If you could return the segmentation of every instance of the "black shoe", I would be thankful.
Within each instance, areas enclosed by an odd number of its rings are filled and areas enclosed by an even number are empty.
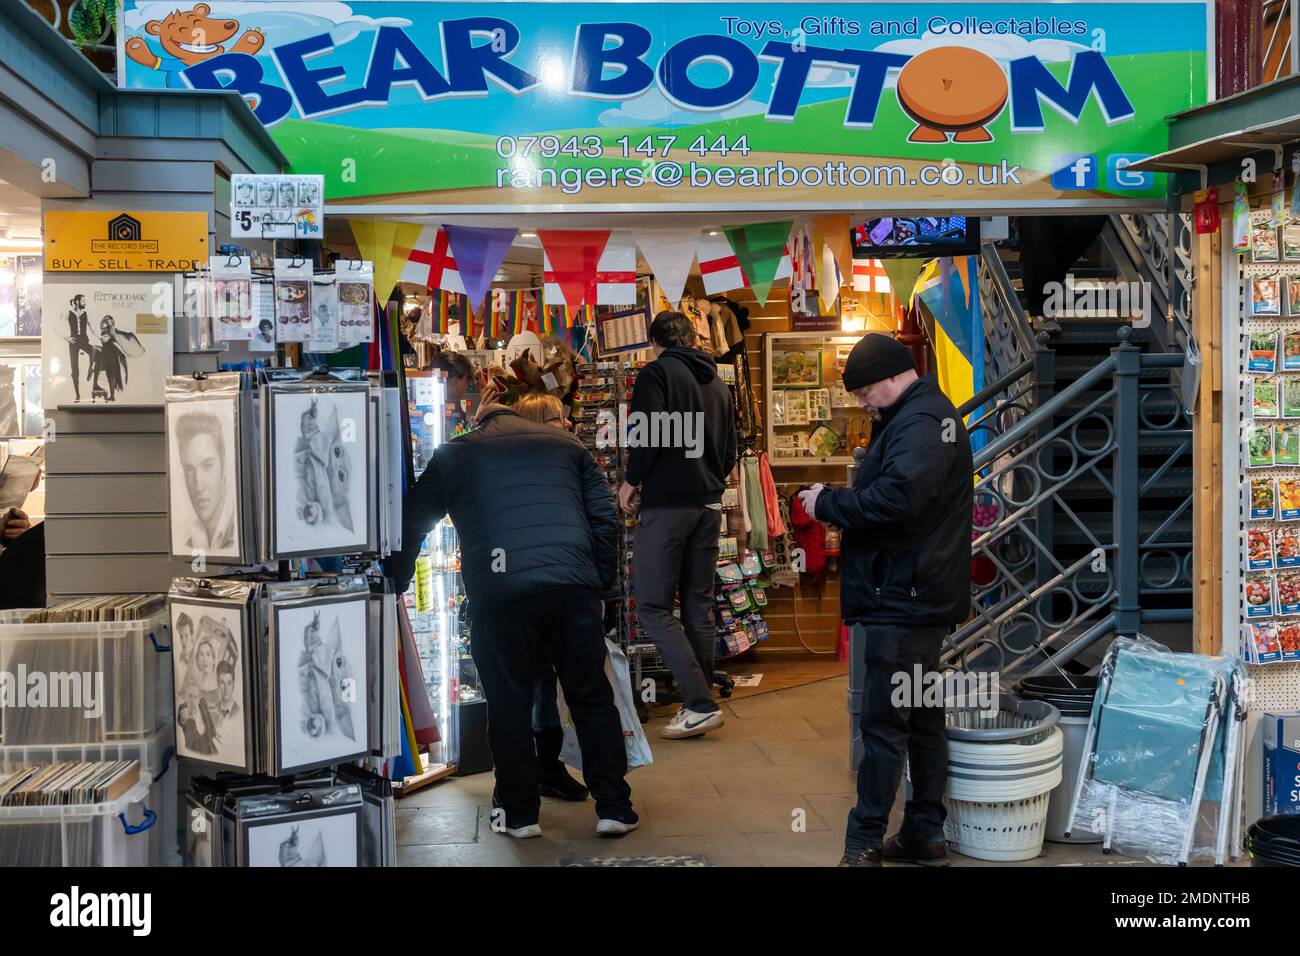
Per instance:
[[[564,764],[557,761],[548,768],[542,768],[538,789],[541,796],[572,802],[580,802],[586,800],[589,790],[569,774]]]
[[[891,862],[902,862],[934,867],[948,866],[950,862],[944,841],[940,841],[921,843],[905,838],[901,833],[886,838],[881,849],[881,856],[883,860]]]
[[[878,867],[882,866],[880,849],[875,847],[869,848],[846,848],[838,867]]]
[[[639,816],[630,808],[619,813],[607,816],[601,816],[598,821],[596,830],[597,836],[622,836],[639,827]]]

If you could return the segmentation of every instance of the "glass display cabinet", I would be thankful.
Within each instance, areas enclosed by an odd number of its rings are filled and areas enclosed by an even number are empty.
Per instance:
[[[764,353],[767,453],[772,467],[809,464],[851,465],[853,449],[866,444],[870,436],[870,419],[857,405],[856,399],[843,388],[841,375],[847,356],[860,337],[850,334],[812,332],[770,333],[764,336]]]

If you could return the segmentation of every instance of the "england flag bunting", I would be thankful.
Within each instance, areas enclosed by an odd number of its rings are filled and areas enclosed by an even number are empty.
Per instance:
[[[623,306],[636,304],[636,273],[637,265],[636,242],[630,233],[622,231],[613,231],[597,263],[595,305]]]
[[[599,278],[606,248],[611,239],[611,231],[581,230],[538,230],[538,236],[544,252],[544,297],[549,304],[563,304],[575,309],[585,304],[596,304],[599,300]],[[633,258],[631,284],[635,289],[635,258]],[[608,272],[610,278],[621,279],[624,275]],[[615,261],[627,265],[625,261],[616,254]],[[622,285],[618,280],[606,284],[612,286]]]
[[[445,231],[436,225],[423,226],[415,244],[410,253],[399,277],[400,281],[413,283],[428,288],[464,294],[466,290],[460,277]]]
[[[853,259],[853,275],[852,286],[854,291],[881,294],[885,294],[891,291],[890,281],[882,263],[879,259]]]
[[[744,276],[738,259],[730,243],[724,235],[706,235],[700,237],[697,256],[706,296],[716,295],[746,287],[747,282]]]

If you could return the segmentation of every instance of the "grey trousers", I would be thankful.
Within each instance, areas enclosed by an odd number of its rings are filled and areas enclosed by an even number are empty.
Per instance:
[[[683,707],[698,713],[710,713],[720,709],[713,699],[712,682],[716,640],[714,617],[714,590],[721,511],[703,506],[652,508],[641,512],[635,535],[633,579],[639,619],[646,634],[657,647],[683,695]],[[680,597],[680,620],[673,615],[675,594]]]

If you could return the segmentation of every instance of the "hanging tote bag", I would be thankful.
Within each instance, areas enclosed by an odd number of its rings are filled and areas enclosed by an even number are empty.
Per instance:
[[[620,647],[606,638],[607,656],[604,670],[613,690],[615,702],[619,715],[626,752],[628,770],[652,764],[653,758],[646,735],[638,717],[630,681],[628,660]],[[557,694],[557,703],[564,735],[560,760],[581,772],[581,753],[574,724],[561,688]]]

